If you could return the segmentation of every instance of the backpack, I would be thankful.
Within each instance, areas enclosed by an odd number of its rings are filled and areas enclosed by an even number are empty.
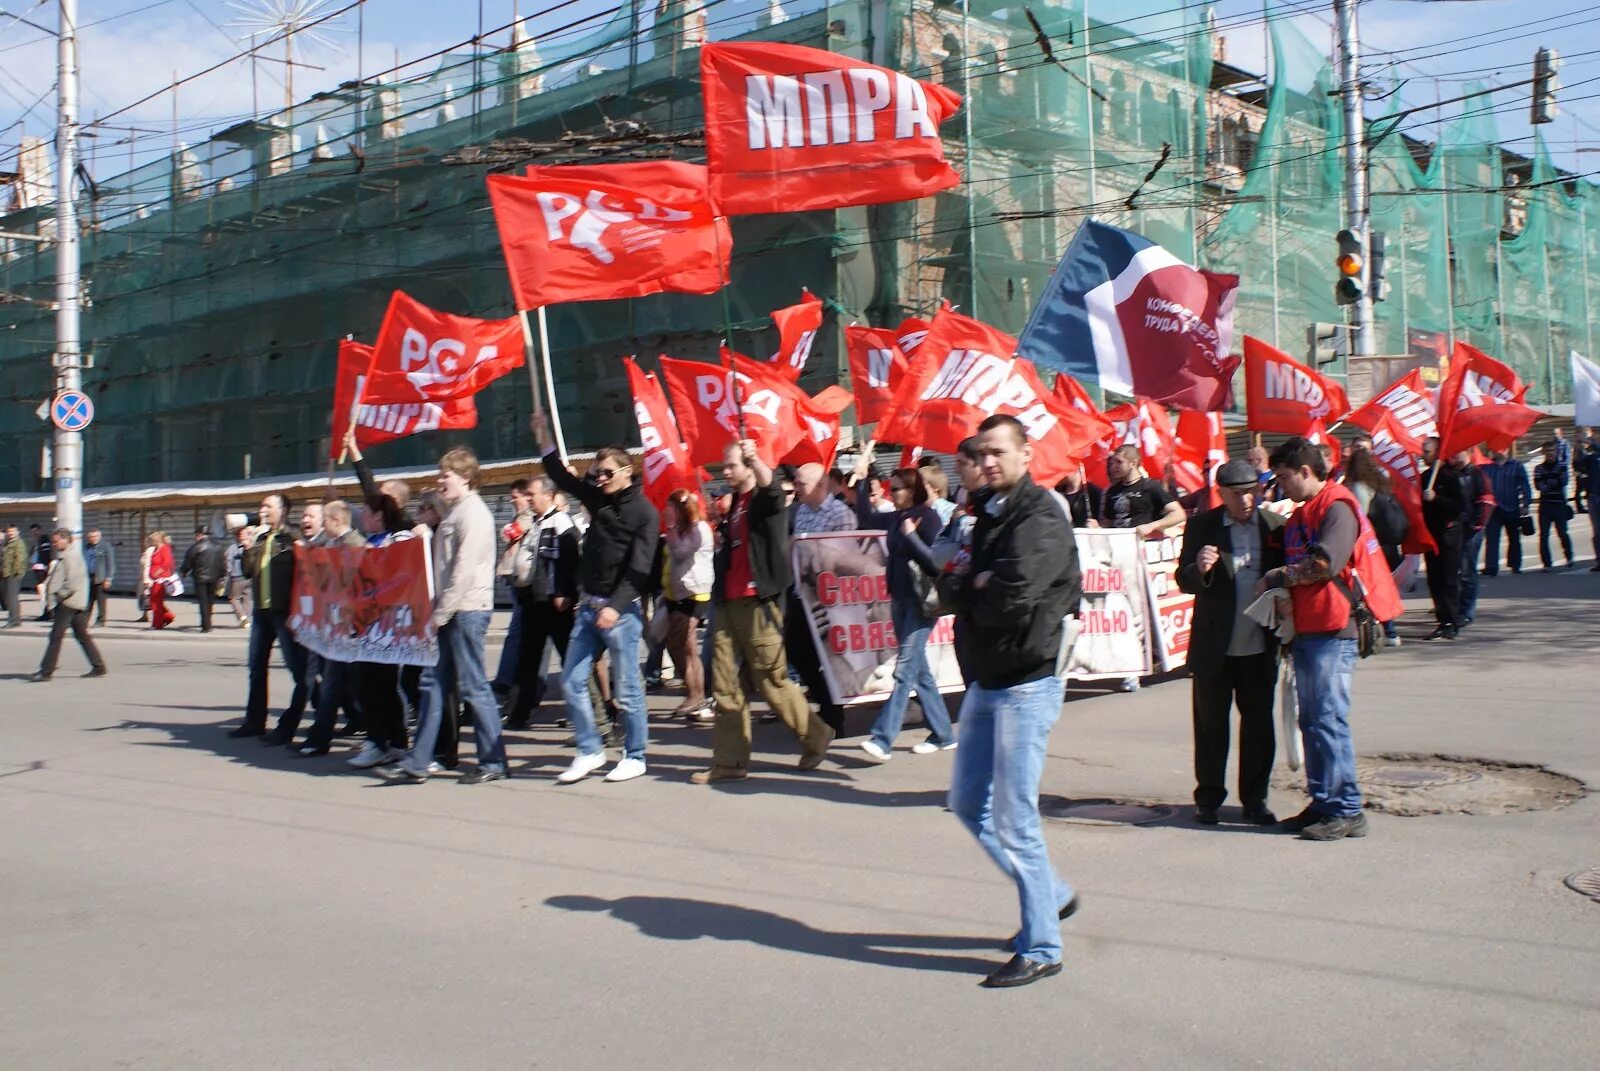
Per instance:
[[[1378,492],[1373,495],[1368,510],[1368,519],[1381,544],[1385,546],[1398,546],[1404,543],[1410,533],[1410,522],[1403,508],[1393,494],[1388,492]]]

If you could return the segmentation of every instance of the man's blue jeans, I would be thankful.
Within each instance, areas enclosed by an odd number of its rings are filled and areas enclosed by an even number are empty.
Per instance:
[[[1017,884],[1023,924],[1014,950],[1032,960],[1048,963],[1061,962],[1060,909],[1073,897],[1073,889],[1052,869],[1041,827],[1038,798],[1049,734],[1059,715],[1064,687],[1059,677],[1048,677],[1003,689],[989,689],[970,683],[960,713],[960,746],[957,750],[948,805],[1002,871]]]
[[[1479,594],[1479,563],[1485,539],[1485,530],[1481,529],[1466,535],[1464,539],[1461,569],[1460,598],[1460,611],[1461,623],[1468,623],[1475,619],[1475,611]]]
[[[942,745],[954,739],[949,716],[927,657],[927,641],[934,622],[923,617],[918,606],[912,600],[895,598],[891,607],[898,649],[893,678],[894,686],[890,696],[875,719],[870,737],[886,750],[891,749],[900,731],[912,692],[916,693],[931,740]]]
[[[602,629],[596,624],[597,610],[588,604],[580,606],[573,628],[561,676],[568,716],[574,727],[578,754],[588,756],[603,750],[588,689],[594,662],[602,651],[609,651],[614,684],[614,697],[621,710],[625,729],[625,754],[627,758],[644,760],[648,738],[648,729],[644,690],[638,653],[644,625],[641,606],[636,600],[623,610],[611,629]]]
[[[425,771],[433,759],[435,746],[445,712],[446,699],[454,687],[473,715],[479,768],[505,771],[506,763],[498,704],[487,679],[485,664],[485,639],[492,611],[458,611],[439,632],[439,661],[435,666],[423,668],[420,680],[420,715],[414,745],[405,763],[414,771]]]
[[[1305,755],[1304,766],[1311,810],[1323,816],[1354,817],[1362,812],[1362,798],[1357,781],[1355,755],[1348,719],[1353,671],[1357,656],[1356,639],[1331,636],[1296,636],[1291,647],[1295,672],[1299,717]]]

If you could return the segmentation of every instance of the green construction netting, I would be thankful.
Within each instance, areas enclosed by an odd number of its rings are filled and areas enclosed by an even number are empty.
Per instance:
[[[105,157],[89,160],[97,195],[86,201],[87,336],[97,362],[85,379],[99,409],[88,443],[89,485],[105,486],[315,471],[325,458],[336,343],[346,332],[371,339],[391,288],[457,313],[508,315],[511,301],[477,163],[461,156],[512,138],[536,147],[642,124],[657,136],[690,135],[699,128],[698,41],[747,37],[792,41],[858,56],[951,86],[969,103],[944,129],[948,154],[967,177],[962,187],[915,203],[736,219],[734,285],[724,298],[665,295],[552,309],[557,392],[571,447],[635,438],[619,355],[712,357],[720,337],[759,357],[776,345],[766,314],[809,288],[832,302],[805,384],[813,389],[842,377],[839,327],[851,320],[887,325],[948,300],[1006,330],[1019,330],[1077,226],[1088,215],[1140,231],[1202,265],[1242,276],[1237,328],[1302,354],[1308,325],[1345,319],[1332,297],[1334,234],[1343,223],[1341,123],[1328,56],[1290,21],[1294,8],[1267,9],[1272,73],[1265,81],[1212,57],[1217,36],[1204,6],[1168,0],[851,0],[665,0],[653,5],[635,0],[498,51],[461,50],[164,152],[130,170]],[[1589,183],[1562,184],[1540,144],[1507,154],[1498,143],[1497,114],[1526,102],[1504,93],[1447,107],[1436,146],[1414,136],[1435,122],[1431,113],[1380,140],[1372,152],[1373,224],[1388,236],[1389,299],[1377,307],[1380,353],[1436,353],[1453,334],[1511,362],[1530,383],[1533,401],[1566,400],[1568,349],[1593,355],[1588,297],[1600,267],[1600,218]],[[39,305],[0,303],[0,489],[36,489],[45,433],[31,411],[49,391],[50,312]],[[528,383],[518,374],[480,396],[480,428],[463,437],[489,459],[527,455]],[[49,300],[51,257],[18,244],[0,245],[0,294]],[[438,454],[441,437],[421,436],[380,448],[377,464],[419,464]],[[0,217],[0,230],[47,228],[48,208]],[[646,150],[699,159],[692,143]],[[531,148],[499,157],[506,167],[539,154]]]

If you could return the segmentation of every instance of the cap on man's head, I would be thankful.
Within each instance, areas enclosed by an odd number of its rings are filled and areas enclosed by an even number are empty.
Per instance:
[[[1218,486],[1243,489],[1254,488],[1258,483],[1257,473],[1247,461],[1231,460],[1218,467],[1216,474],[1216,482]]]

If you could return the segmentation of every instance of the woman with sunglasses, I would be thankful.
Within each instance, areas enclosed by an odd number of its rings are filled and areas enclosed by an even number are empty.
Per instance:
[[[895,665],[893,690],[873,724],[869,738],[860,745],[871,760],[881,763],[891,760],[893,744],[900,731],[910,697],[915,691],[930,735],[911,749],[916,755],[954,749],[957,745],[950,719],[927,656],[926,647],[934,619],[925,615],[913,571],[918,568],[906,533],[914,530],[925,544],[933,544],[942,528],[938,514],[929,503],[930,494],[919,470],[913,467],[898,469],[889,478],[889,493],[894,512],[877,512],[872,504],[870,488],[871,452],[864,452],[856,465],[857,521],[861,528],[884,530],[887,534],[887,574],[893,626],[899,646]]]

